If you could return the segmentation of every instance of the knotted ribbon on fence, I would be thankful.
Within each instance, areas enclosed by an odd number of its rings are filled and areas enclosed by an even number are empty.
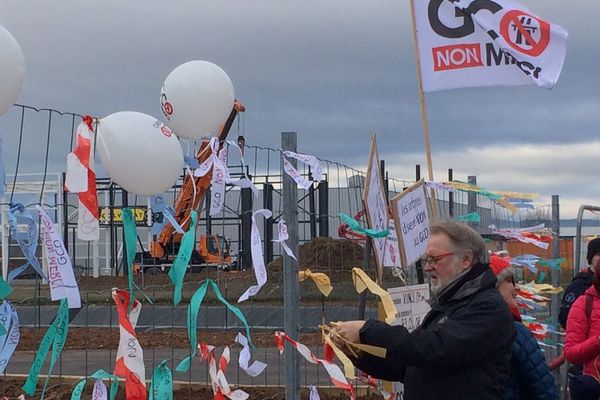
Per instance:
[[[192,253],[194,250],[196,226],[197,222],[197,210],[191,210],[190,213],[191,222],[187,232],[183,236],[181,240],[177,256],[171,268],[168,273],[168,275],[174,285],[173,300],[175,305],[179,304],[182,296],[181,292],[182,292],[183,281],[191,258]]]
[[[65,189],[70,192],[74,193],[78,193],[78,224],[77,235],[80,240],[99,240],[99,210],[96,183],[96,177],[94,169],[94,143],[92,139],[94,132],[92,124],[93,118],[86,114],[77,129],[76,146],[73,150],[67,157],[67,169],[65,181]]]
[[[309,363],[323,366],[329,375],[332,383],[339,388],[348,391],[354,400],[354,393],[352,385],[347,380],[340,368],[335,364],[327,360],[318,358],[312,353],[308,347],[301,343],[296,341],[283,332],[276,331],[275,334],[276,343],[281,355],[284,350],[284,341],[288,341]]]
[[[396,318],[397,310],[393,301],[389,293],[378,285],[360,268],[353,268],[352,273],[352,279],[355,287],[358,293],[362,293],[366,288],[372,293],[380,297],[386,316],[385,321],[390,325]]]
[[[135,301],[135,288],[142,293],[151,304],[153,302],[134,281],[133,266],[136,254],[137,240],[137,232],[132,210],[129,208],[123,208],[122,213],[123,227],[126,250],[126,256],[125,256],[128,267],[128,284],[129,294],[128,298],[129,300],[128,311],[131,311],[132,306]]]
[[[333,289],[331,284],[330,279],[325,273],[319,272],[312,272],[309,268],[303,271],[299,271],[299,281],[301,282],[307,279],[311,279],[315,284],[320,292],[327,297]]]
[[[8,221],[10,226],[12,238],[16,240],[23,254],[28,261],[8,274],[8,281],[9,283],[22,273],[30,264],[42,278],[48,280],[42,269],[37,257],[36,253],[38,245],[38,228],[37,223],[34,219],[30,211],[25,208],[21,203],[14,203],[10,205],[8,216]],[[21,233],[18,228],[18,219],[25,221],[26,231]]]
[[[19,325],[19,318],[16,310],[10,302],[5,299],[0,306],[0,327],[3,331],[0,335],[0,375],[3,374],[18,344],[20,338]]]
[[[306,190],[312,186],[313,182],[317,183],[323,179],[323,170],[317,158],[313,156],[287,151],[282,151],[283,170],[287,174],[296,182],[298,186]],[[312,180],[305,179],[289,161],[286,157],[293,158],[311,166]]]
[[[234,341],[242,346],[242,350],[240,351],[238,361],[240,368],[250,376],[255,377],[261,374],[267,366],[267,364],[260,361],[256,360],[251,364],[249,363],[251,356],[250,347],[249,349],[248,340],[242,333],[238,333]]]
[[[60,235],[49,216],[42,207],[36,206],[41,218],[40,226],[43,233],[43,243],[45,250],[45,256],[48,268],[48,273],[51,296],[52,301],[66,298],[68,303],[69,308],[81,308],[81,297],[75,277],[70,257]]]
[[[125,378],[125,385],[126,399],[130,400],[147,399],[147,394],[145,384],[145,367],[143,357],[143,351],[135,333],[135,329],[142,305],[138,300],[134,300],[131,306],[129,293],[115,288],[112,291],[112,296],[115,303],[118,315],[120,333],[114,375]],[[128,305],[132,307],[128,313]]]
[[[389,230],[376,230],[368,228],[362,228],[358,221],[343,213],[339,213],[339,215],[352,231],[364,234],[372,238],[383,238],[389,236]]]
[[[279,243],[287,254],[295,260],[297,259],[293,252],[289,247],[286,242],[289,238],[287,227],[284,220],[280,219],[278,223],[278,238],[271,240],[276,243]]]
[[[99,369],[90,376],[90,378],[95,380],[93,391],[92,400],[107,400],[107,388],[103,381],[103,380],[107,379],[111,380],[110,393],[110,400],[115,400],[118,389],[118,377],[112,374],[108,373],[101,369]],[[87,382],[87,378],[79,381],[73,390],[71,397],[71,400],[80,400]]]
[[[167,367],[167,360],[163,360],[155,369],[153,373],[149,394],[149,400],[173,400],[173,379],[171,370]]]
[[[249,396],[247,393],[241,390],[231,390],[226,378],[225,375],[227,367],[230,361],[230,354],[229,347],[225,347],[219,359],[218,369],[215,354],[216,347],[202,343],[201,342],[198,347],[200,348],[201,360],[207,360],[209,367],[209,374],[214,395],[213,400],[223,400],[224,396],[232,400],[246,400]]]
[[[180,362],[176,367],[176,371],[180,372],[184,372],[189,370],[191,362],[197,351],[197,322],[199,310],[208,288],[210,285],[218,300],[223,304],[244,324],[246,332],[250,345],[253,346],[250,337],[250,329],[245,317],[241,311],[236,307],[230,304],[222,295],[216,283],[210,279],[206,279],[192,296],[188,309],[187,318],[187,325],[188,337],[190,341],[191,350],[191,354]]]
[[[38,381],[40,371],[48,353],[52,347],[50,363],[47,377],[42,391],[41,398],[43,400],[46,388],[52,372],[53,368],[61,353],[67,338],[69,318],[69,311],[67,299],[62,299],[59,306],[55,319],[49,327],[42,339],[34,360],[25,383],[22,387],[23,391],[31,396],[35,393],[35,389]]]
[[[252,214],[251,239],[251,254],[253,266],[257,282],[257,284],[250,287],[242,294],[238,300],[238,303],[242,302],[248,299],[248,298],[257,294],[267,281],[267,273],[264,261],[263,253],[260,234],[256,221],[256,214],[264,215],[262,216],[267,219],[272,216],[272,212],[267,209],[259,209]]]

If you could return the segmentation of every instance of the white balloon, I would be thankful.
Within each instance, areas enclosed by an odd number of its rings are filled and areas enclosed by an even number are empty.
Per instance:
[[[182,172],[183,164],[183,153],[178,139],[168,127],[153,117],[142,113],[126,111],[112,114],[99,121],[96,148],[103,165],[109,173],[113,181],[128,191],[140,195],[151,195],[160,193],[165,191],[174,185]]]
[[[193,139],[205,136],[210,132],[214,131],[225,122],[232,109],[234,101],[234,91],[232,82],[226,73],[218,66],[207,61],[200,61],[196,60],[185,63],[174,69],[166,78],[161,89],[161,108],[168,123],[178,137],[189,139]]]
[[[25,58],[19,45],[12,35],[4,28],[0,25],[0,115],[6,113],[12,106],[16,100],[21,90],[24,81],[25,73]]]

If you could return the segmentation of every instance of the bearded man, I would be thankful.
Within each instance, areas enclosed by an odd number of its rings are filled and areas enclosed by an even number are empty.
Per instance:
[[[466,224],[453,221],[443,221],[430,226],[430,236],[422,263],[429,278],[432,295],[431,310],[418,328],[411,332],[402,326],[392,326],[377,320],[343,322],[333,328],[331,336],[337,346],[348,354],[356,367],[374,377],[386,380],[404,382],[404,400],[472,399],[477,400],[501,400],[508,377],[513,340],[515,336],[515,330],[510,311],[496,288],[496,279],[488,265],[489,256],[482,237]],[[338,336],[355,343],[361,343],[387,348],[387,355],[385,359],[361,352],[356,359]]]

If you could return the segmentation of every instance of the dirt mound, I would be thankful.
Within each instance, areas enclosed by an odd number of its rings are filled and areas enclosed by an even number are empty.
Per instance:
[[[319,237],[299,246],[299,269],[302,270],[308,268],[314,271],[348,271],[363,264],[363,246],[347,239],[338,239]],[[275,271],[282,268],[282,257],[278,257],[267,265],[268,271]]]

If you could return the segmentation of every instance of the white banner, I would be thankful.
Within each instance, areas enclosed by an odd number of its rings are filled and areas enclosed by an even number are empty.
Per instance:
[[[41,220],[40,224],[42,229],[43,237],[43,243],[45,250],[45,257],[48,267],[48,275],[51,297],[53,301],[67,298],[69,308],[81,308],[81,298],[77,283],[74,274],[70,257],[59,234],[49,216],[42,207],[38,206],[37,207]]]
[[[394,224],[393,220],[390,220],[388,226],[389,235],[387,236],[386,245],[386,249],[384,257],[384,267],[394,267],[401,268],[401,259],[399,251],[399,246]]]
[[[508,0],[413,0],[416,23],[423,87],[424,92],[464,87],[473,87],[502,85],[506,86],[534,84],[542,87],[549,88],[555,85],[559,77],[565,58],[567,33],[562,27],[548,22],[538,17],[521,4]]]
[[[250,287],[242,294],[238,300],[238,303],[246,300],[250,297],[256,295],[258,292],[267,281],[267,273],[264,261],[261,239],[259,230],[256,223],[256,214],[261,214],[265,218],[269,219],[272,215],[272,212],[267,209],[259,209],[253,213],[252,217],[251,238],[251,254],[253,266],[257,282],[257,284]]]

